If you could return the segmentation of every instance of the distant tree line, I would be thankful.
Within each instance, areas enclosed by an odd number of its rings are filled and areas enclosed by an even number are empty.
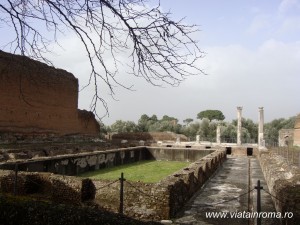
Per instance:
[[[278,144],[278,140],[279,132],[281,129],[293,129],[295,125],[296,117],[297,116],[294,116],[287,119],[283,118],[275,119],[274,120],[270,122],[265,124],[264,129],[264,137],[268,145]]]
[[[123,133],[132,132],[165,132],[170,131],[179,134],[183,134],[189,138],[192,141],[196,139],[196,135],[200,135],[201,141],[216,141],[216,134],[217,126],[220,125],[221,133],[221,142],[236,142],[237,132],[237,119],[227,122],[224,121],[225,117],[221,111],[217,110],[205,110],[197,114],[197,120],[195,121],[191,118],[184,119],[182,125],[177,118],[171,116],[165,115],[160,119],[155,115],[150,116],[144,113],[139,119],[138,122],[118,120],[110,126],[107,126],[101,123],[101,134],[103,135],[109,132]],[[294,129],[295,117],[291,117],[287,119],[282,118],[274,120],[264,125],[264,137],[268,143],[277,143],[279,130],[284,129]],[[242,118],[242,143],[257,143],[258,139],[258,123],[253,122],[251,119]]]

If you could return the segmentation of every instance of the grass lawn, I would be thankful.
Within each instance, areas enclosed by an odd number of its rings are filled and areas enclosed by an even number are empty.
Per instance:
[[[131,181],[141,181],[145,183],[155,183],[159,181],[169,175],[185,167],[191,163],[189,162],[167,161],[144,160],[134,163],[108,168],[103,169],[95,171],[88,172],[78,175],[81,177],[96,179],[107,180],[116,180],[120,178],[122,171],[124,174],[124,178]]]

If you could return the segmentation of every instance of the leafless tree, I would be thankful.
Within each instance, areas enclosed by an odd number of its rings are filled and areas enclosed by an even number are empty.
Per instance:
[[[93,85],[95,90],[90,109],[95,112],[97,104],[100,100],[108,113],[107,104],[101,96],[99,88],[99,82],[104,82],[108,87],[113,96],[115,85],[120,85],[128,89],[132,89],[118,82],[116,75],[122,63],[119,57],[120,52],[128,52],[130,60],[129,70],[134,76],[142,77],[151,84],[158,85],[165,83],[176,86],[188,76],[203,73],[197,65],[197,61],[203,55],[192,36],[198,29],[196,25],[187,25],[182,19],[178,21],[172,20],[170,12],[163,12],[158,1],[154,7],[146,0],[1,0],[0,5],[0,30],[8,26],[14,30],[15,36],[2,46],[11,52],[25,55],[47,63],[51,63],[45,56],[49,50],[49,44],[55,42],[59,44],[58,35],[71,31],[76,33],[86,51],[91,69],[88,85]],[[108,56],[114,61],[114,66],[109,66],[106,60]]]

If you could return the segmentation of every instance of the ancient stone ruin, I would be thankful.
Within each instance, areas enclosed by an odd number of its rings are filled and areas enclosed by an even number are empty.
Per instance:
[[[156,147],[134,147],[130,148],[113,149],[105,151],[98,151],[80,154],[72,154],[27,160],[18,163],[18,177],[16,180],[15,165],[15,161],[0,162],[0,193],[14,193],[17,188],[18,195],[34,196],[38,196],[42,199],[47,199],[57,203],[80,205],[89,200],[103,208],[113,212],[118,212],[120,189],[120,181],[113,182],[109,180],[83,179],[76,177],[70,177],[89,171],[112,167],[131,163],[144,160],[185,161],[191,162],[190,165],[166,177],[157,183],[144,183],[140,181],[135,182],[131,181],[125,183],[124,198],[124,211],[125,215],[135,218],[150,220],[155,220],[168,219],[174,217],[188,200],[193,196],[214,173],[226,159],[226,153],[224,149],[218,150],[176,148]]]
[[[298,116],[296,118],[294,130],[294,145],[296,146],[300,146],[300,114],[298,114]]]
[[[279,131],[278,144],[280,147],[293,146],[300,146],[300,114],[298,114],[295,121],[294,129],[282,129]]]
[[[278,146],[283,147],[291,146],[293,145],[294,135],[294,129],[281,129],[280,131],[279,129],[278,142]]]
[[[54,136],[73,135],[89,135],[96,136],[99,132],[99,126],[93,113],[83,110],[78,110],[78,80],[70,73],[64,70],[55,68],[23,56],[14,55],[0,51],[0,139],[10,140],[8,138],[16,137],[20,139],[34,135]]]
[[[128,133],[120,133],[112,134],[111,139],[114,140],[141,140],[151,142],[151,141],[155,142],[160,141],[175,141],[179,138],[180,141],[188,141],[188,139],[185,135],[173,133],[174,132],[132,132]]]

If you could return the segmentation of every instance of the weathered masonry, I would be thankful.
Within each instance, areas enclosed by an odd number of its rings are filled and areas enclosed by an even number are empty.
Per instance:
[[[111,150],[82,153],[77,154],[61,155],[43,158],[20,160],[12,162],[4,162],[0,163],[0,169],[14,170],[17,163],[19,171],[40,172],[49,172],[64,175],[76,175],[85,172],[131,163],[143,160],[158,160],[181,161],[186,161],[193,162],[215,151],[213,150],[207,150],[191,149],[179,148],[175,149],[169,148],[143,147],[134,147],[130,148],[127,148]]]
[[[294,132],[294,145],[296,146],[300,146],[300,114],[298,115],[297,115],[295,123]]]
[[[286,160],[272,151],[264,151],[266,152],[261,152],[258,156],[263,173],[265,178],[273,200],[276,210],[284,215],[286,213],[293,212],[292,218],[282,218],[282,224],[299,224],[300,216],[300,168],[288,164]]]
[[[19,162],[18,167],[20,170],[31,171],[45,171],[45,172],[19,172],[16,187],[19,194],[37,194],[44,195],[56,202],[68,203],[80,205],[82,201],[93,200],[102,207],[117,212],[119,205],[119,182],[103,181],[96,181],[88,179],[81,179],[77,177],[63,176],[46,172],[46,171],[63,174],[76,174],[81,172],[133,162],[145,159],[191,161],[190,165],[154,184],[148,184],[140,182],[126,182],[124,190],[124,213],[131,217],[158,220],[172,218],[216,170],[226,158],[225,150],[205,150],[180,148],[176,149],[157,147],[152,148],[146,147],[131,148],[103,151],[65,156],[59,156],[42,159],[35,159]],[[15,174],[13,170],[15,167],[15,163],[1,163],[0,168],[10,170],[0,170],[0,190],[3,192],[13,192],[15,179]]]
[[[195,194],[220,166],[226,158],[225,150],[217,150],[197,160],[181,170],[176,172],[157,183],[129,182],[125,182],[124,189],[125,190],[124,197],[124,213],[129,216],[137,218],[141,218],[155,220],[169,219],[174,217],[182,208],[191,197]],[[119,204],[118,195],[119,197],[119,184],[115,183],[104,189],[100,189],[110,183],[110,181],[94,181],[95,187],[97,189],[95,200],[111,211],[117,212]]]
[[[69,134],[97,135],[99,132],[99,126],[93,113],[83,110],[78,110],[78,81],[72,74],[60,69],[56,69],[45,64],[30,59],[24,56],[20,56],[7,53],[0,51],[0,139],[10,140],[8,139],[13,136],[8,134],[18,134],[17,137],[21,139],[31,135],[55,135],[57,136]]]
[[[299,113],[296,117],[295,123],[294,125],[294,129],[281,129],[279,132],[278,142],[279,146],[283,147],[286,146],[300,146],[300,115]]]

